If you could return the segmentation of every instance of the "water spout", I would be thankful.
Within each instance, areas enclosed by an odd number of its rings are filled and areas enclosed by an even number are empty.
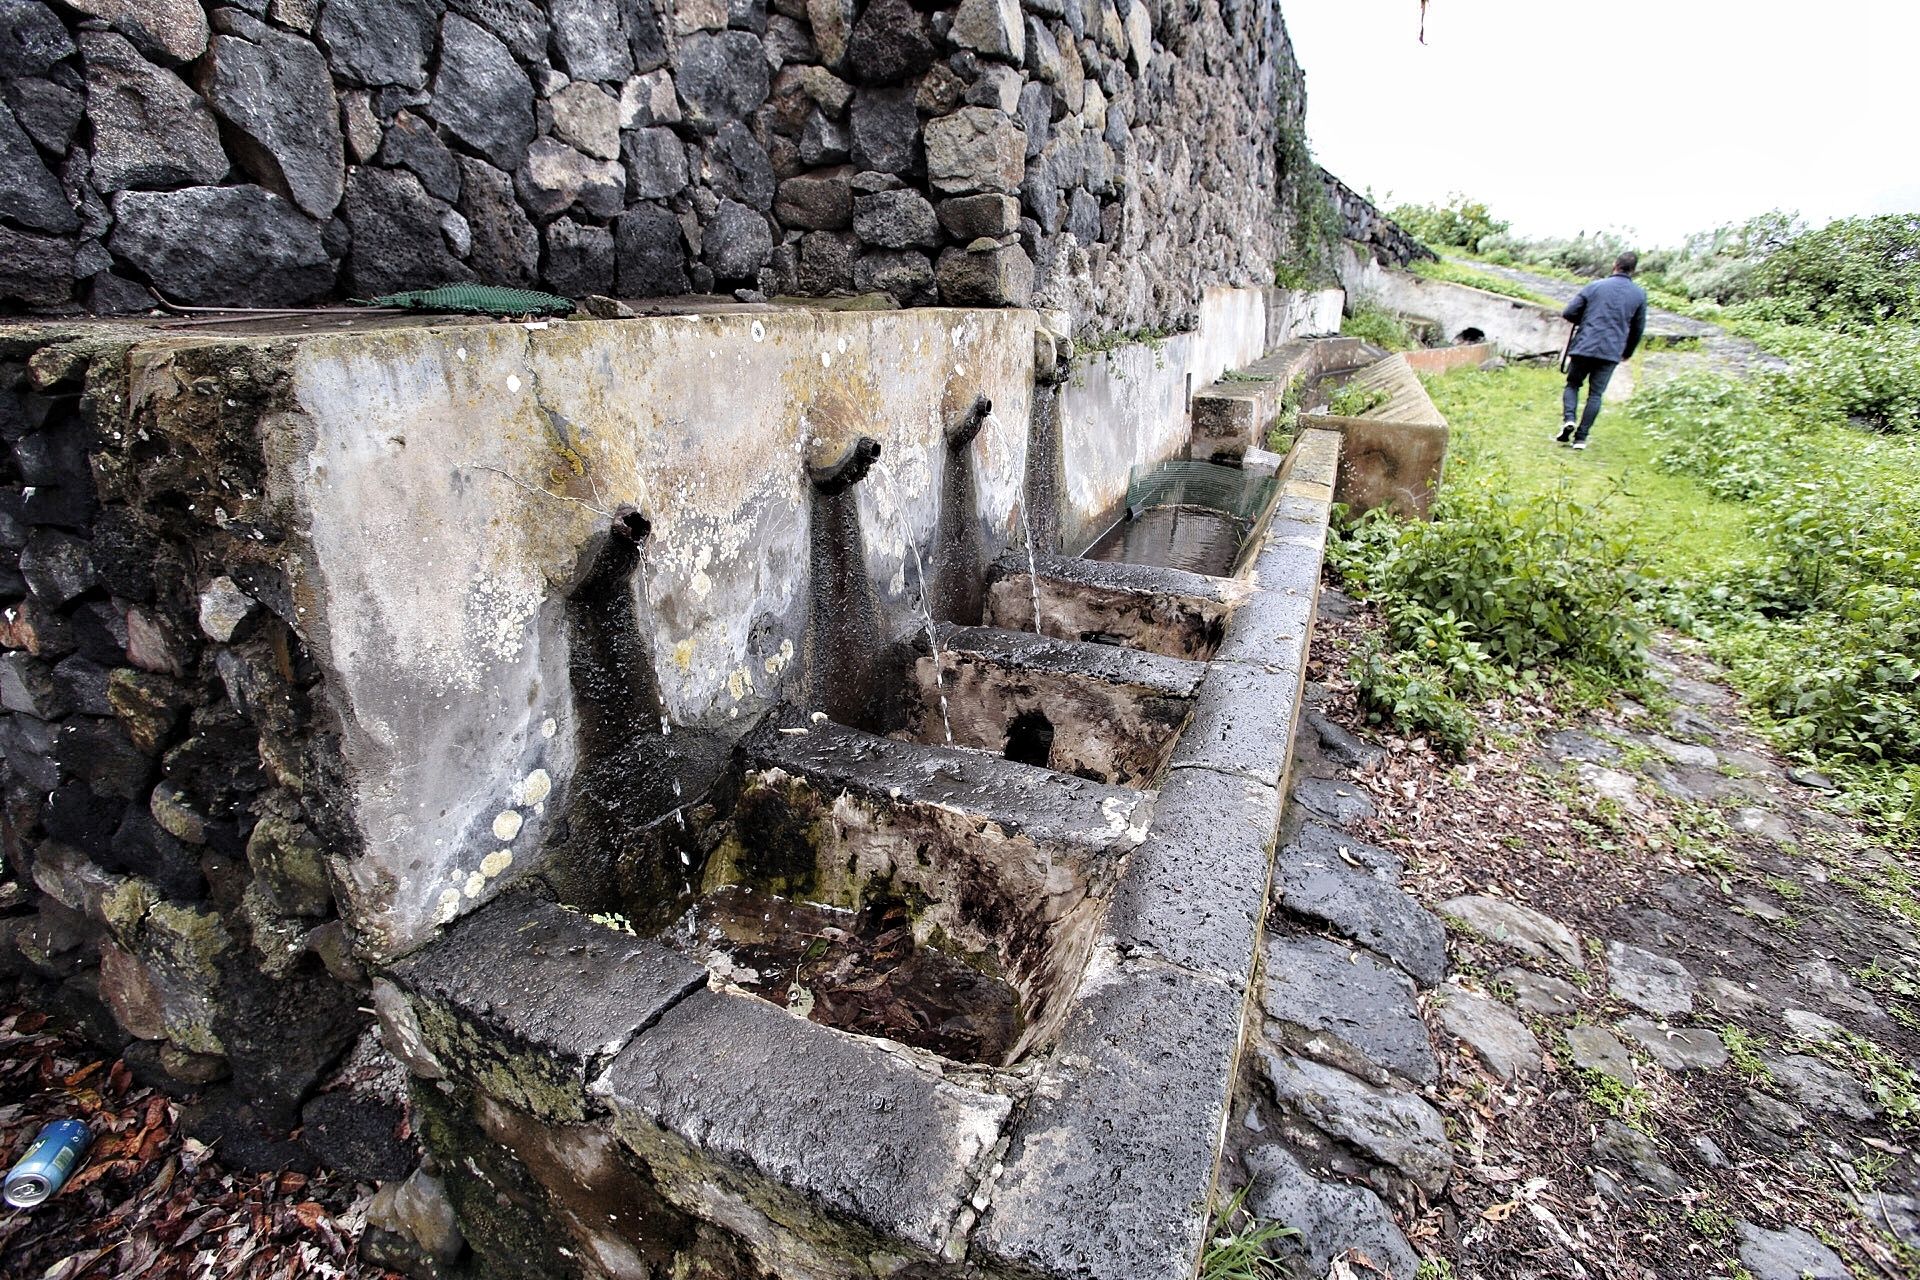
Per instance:
[[[945,430],[946,456],[933,553],[935,576],[931,600],[926,602],[929,612],[940,619],[964,625],[978,625],[983,617],[984,589],[977,479],[972,444],[992,417],[992,401],[980,395],[966,414]]]
[[[858,497],[854,487],[869,474],[882,451],[878,440],[860,435],[835,459],[807,463],[807,476],[813,491],[809,528],[810,594],[808,641],[808,689],[810,703],[840,723],[859,728],[872,728],[876,718],[875,664],[879,646],[878,606],[867,568]]]

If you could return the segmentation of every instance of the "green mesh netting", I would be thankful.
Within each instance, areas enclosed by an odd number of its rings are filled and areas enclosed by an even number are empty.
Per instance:
[[[1182,505],[1200,507],[1227,513],[1245,521],[1254,519],[1265,504],[1276,482],[1273,476],[1203,461],[1171,460],[1150,468],[1134,467],[1130,476],[1126,506],[1135,513],[1156,506]]]
[[[425,290],[406,291],[365,300],[362,305],[432,312],[497,316],[546,315],[566,316],[575,311],[575,305],[570,299],[542,292],[499,286],[475,284],[453,284]]]

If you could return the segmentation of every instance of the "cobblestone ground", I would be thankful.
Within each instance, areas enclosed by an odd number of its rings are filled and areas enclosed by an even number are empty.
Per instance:
[[[1626,702],[1570,720],[1545,703],[1497,703],[1483,745],[1459,765],[1363,725],[1345,674],[1348,652],[1374,621],[1366,609],[1328,590],[1316,634],[1307,726],[1294,778],[1292,844],[1283,850],[1266,976],[1266,1031],[1244,1074],[1235,1138],[1254,1208],[1303,1228],[1298,1275],[1504,1278],[1909,1277],[1920,1275],[1920,1075],[1920,910],[1914,862],[1870,840],[1820,775],[1792,768],[1755,736],[1718,672],[1680,637],[1663,638],[1653,656],[1661,698]],[[1371,906],[1327,906],[1296,869],[1317,859],[1370,885]],[[1305,983],[1316,1007],[1288,1000]]]

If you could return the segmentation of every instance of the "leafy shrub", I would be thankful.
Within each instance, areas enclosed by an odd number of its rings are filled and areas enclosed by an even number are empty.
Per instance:
[[[1629,542],[1613,530],[1598,510],[1559,491],[1534,497],[1515,496],[1502,475],[1461,477],[1441,494],[1430,522],[1398,523],[1379,510],[1346,527],[1330,558],[1345,580],[1379,605],[1387,622],[1382,648],[1361,654],[1354,668],[1364,706],[1374,715],[1432,735],[1438,744],[1458,752],[1472,734],[1462,728],[1466,702],[1547,677],[1596,676],[1603,682],[1635,679],[1643,674],[1647,632],[1640,601],[1648,593]]]
[[[1849,592],[1835,609],[1753,628],[1727,647],[1736,675],[1756,703],[1766,712],[1783,747],[1847,763],[1920,762],[1920,589],[1877,586]]]
[[[1367,637],[1353,661],[1352,672],[1358,684],[1361,708],[1369,724],[1393,724],[1406,733],[1423,735],[1438,749],[1457,758],[1463,756],[1474,740],[1478,724],[1467,706],[1450,691],[1447,681],[1416,654],[1396,651],[1378,634]]]
[[[1354,305],[1341,324],[1341,332],[1345,335],[1359,338],[1391,351],[1409,350],[1414,346],[1410,329],[1406,322],[1392,313],[1366,303]]]
[[[1767,299],[1773,318],[1839,327],[1869,326],[1888,321],[1920,321],[1920,212],[1838,220],[1822,228],[1799,235],[1766,258],[1754,274],[1751,293]]]
[[[1920,430],[1920,324],[1887,324],[1841,332],[1798,326],[1775,326],[1753,334],[1762,344],[1782,354],[1792,363],[1789,370],[1772,378],[1777,392],[1792,404],[1819,414],[1860,419],[1880,430],[1900,432]]]
[[[1507,233],[1510,223],[1493,218],[1487,204],[1470,200],[1463,194],[1455,193],[1443,204],[1402,204],[1390,211],[1388,216],[1416,239],[1431,247],[1454,247],[1474,251],[1479,249],[1483,241]]]
[[[1766,418],[1754,384],[1725,374],[1691,370],[1640,391],[1628,404],[1629,412],[1644,424],[1650,436],[1664,447],[1655,464],[1669,472],[1689,476],[1718,497],[1745,501],[1778,484],[1794,442],[1791,437],[1783,439]]]

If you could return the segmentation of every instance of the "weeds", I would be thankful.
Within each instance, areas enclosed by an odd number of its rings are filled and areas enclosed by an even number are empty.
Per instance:
[[[1202,1256],[1200,1280],[1281,1280],[1285,1274],[1280,1262],[1270,1255],[1268,1247],[1279,1240],[1299,1236],[1298,1229],[1278,1223],[1256,1221],[1244,1210],[1244,1202],[1252,1188],[1248,1185],[1230,1195],[1215,1214],[1208,1245]]]
[[[1646,1094],[1636,1086],[1627,1084],[1612,1076],[1598,1071],[1583,1069],[1582,1074],[1585,1080],[1587,1100],[1606,1114],[1640,1131],[1650,1133],[1651,1107]]]
[[[1766,1046],[1763,1038],[1741,1026],[1730,1024],[1721,1028],[1720,1034],[1728,1052],[1730,1063],[1748,1084],[1759,1084],[1770,1078],[1760,1051]]]
[[[1390,351],[1402,351],[1411,349],[1415,346],[1409,326],[1401,318],[1386,310],[1363,303],[1355,305],[1341,324],[1342,335],[1359,338]]]

